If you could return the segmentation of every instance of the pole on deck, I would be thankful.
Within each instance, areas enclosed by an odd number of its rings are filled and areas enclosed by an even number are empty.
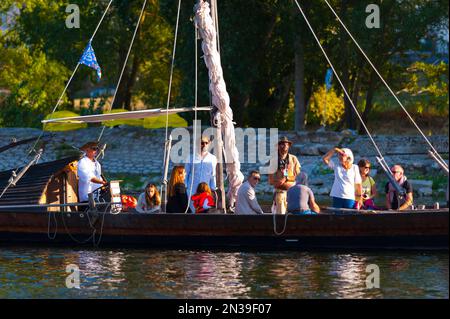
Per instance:
[[[163,183],[162,181],[163,186],[164,198],[164,210],[167,203],[167,192],[168,178],[167,180],[168,174],[168,170],[169,166],[171,149],[172,145],[172,135],[169,135],[169,139],[166,142],[165,149],[164,164]]]
[[[216,127],[216,131],[215,138],[217,139],[216,143],[217,151],[217,157],[218,161],[216,171],[216,182],[218,189],[218,196],[217,201],[218,201],[217,205],[218,209],[223,210],[226,214],[226,202],[224,182],[223,169],[223,144],[221,128],[221,112],[216,112],[214,119],[214,126]]]

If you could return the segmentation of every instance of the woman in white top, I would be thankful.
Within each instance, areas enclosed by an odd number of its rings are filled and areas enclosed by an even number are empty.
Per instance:
[[[338,208],[360,208],[362,204],[362,200],[361,196],[362,192],[362,181],[358,166],[353,164],[354,159],[352,151],[347,148],[340,149],[338,148],[334,148],[325,154],[323,158],[324,163],[334,170],[335,178],[330,195],[333,199],[333,207]],[[339,163],[331,160],[331,157],[336,153],[338,153]]]
[[[156,185],[152,184],[148,184],[145,188],[145,192],[141,193],[138,199],[138,204],[137,202],[136,210],[140,213],[155,213],[160,211],[161,199],[157,188]]]

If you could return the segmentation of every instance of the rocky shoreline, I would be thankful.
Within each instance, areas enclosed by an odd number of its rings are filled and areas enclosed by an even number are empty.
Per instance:
[[[161,182],[165,129],[148,130],[136,127],[119,126],[105,129],[102,141],[108,144],[104,157],[101,161],[106,176],[121,176],[124,180],[123,189],[138,191],[148,180],[157,184]],[[279,131],[279,136],[286,136],[293,141],[291,152],[299,158],[303,170],[308,173],[311,187],[317,195],[328,195],[333,181],[333,174],[322,164],[321,156],[334,146],[348,147],[353,150],[357,162],[362,156],[370,160],[374,169],[371,174],[375,177],[381,192],[386,179],[385,175],[377,169],[376,152],[367,136],[359,136],[350,131],[335,132],[319,131],[301,133]],[[400,163],[405,169],[405,174],[413,181],[416,196],[429,196],[439,194],[444,198],[447,186],[447,178],[438,165],[427,154],[428,147],[421,136],[378,135],[373,137],[389,164]],[[77,152],[76,148],[90,140],[97,140],[102,127],[92,127],[85,129],[63,132],[52,132],[50,141],[46,145],[41,162],[48,162]],[[10,149],[0,154],[0,171],[8,170],[25,165],[31,159],[25,155],[32,145],[32,143]],[[7,145],[15,139],[19,141],[27,138],[39,136],[41,130],[28,128],[0,128],[0,147]],[[435,135],[429,137],[435,148],[448,160],[449,141],[446,135]],[[273,191],[264,175],[262,181],[258,187],[258,192],[269,194]],[[258,169],[259,164],[242,162],[241,169],[244,174],[253,169]],[[250,155],[245,151],[245,160]],[[266,146],[270,143],[267,135]]]

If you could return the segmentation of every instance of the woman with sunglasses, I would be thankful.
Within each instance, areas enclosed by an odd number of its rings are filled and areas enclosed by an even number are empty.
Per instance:
[[[358,165],[362,181],[362,197],[363,203],[362,208],[368,210],[373,210],[377,208],[374,203],[374,199],[377,194],[375,181],[369,174],[371,168],[371,164],[369,160],[365,159],[361,159],[358,163]]]
[[[156,185],[150,183],[146,185],[144,192],[140,194],[136,207],[136,210],[140,213],[155,213],[160,210],[161,200],[160,195],[156,186]]]

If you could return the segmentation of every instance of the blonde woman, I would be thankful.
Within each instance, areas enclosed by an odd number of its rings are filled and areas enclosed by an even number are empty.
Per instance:
[[[156,185],[148,183],[144,192],[140,194],[136,208],[136,210],[140,213],[155,213],[159,211],[160,211],[161,200],[160,195],[156,186]]]
[[[168,194],[168,199],[166,207],[166,213],[184,213],[188,205],[188,200],[185,182],[186,175],[186,171],[184,166],[174,166],[172,171],[167,190]],[[191,213],[190,209],[188,209],[188,213]]]
[[[330,168],[334,170],[334,174],[335,176],[334,181],[330,195],[333,200],[333,207],[338,208],[346,208],[350,209],[355,208],[360,208],[362,205],[362,181],[358,166],[353,164],[354,158],[352,151],[347,148],[333,148],[323,156],[323,162]],[[338,155],[338,162],[331,160],[332,156],[337,153]]]

